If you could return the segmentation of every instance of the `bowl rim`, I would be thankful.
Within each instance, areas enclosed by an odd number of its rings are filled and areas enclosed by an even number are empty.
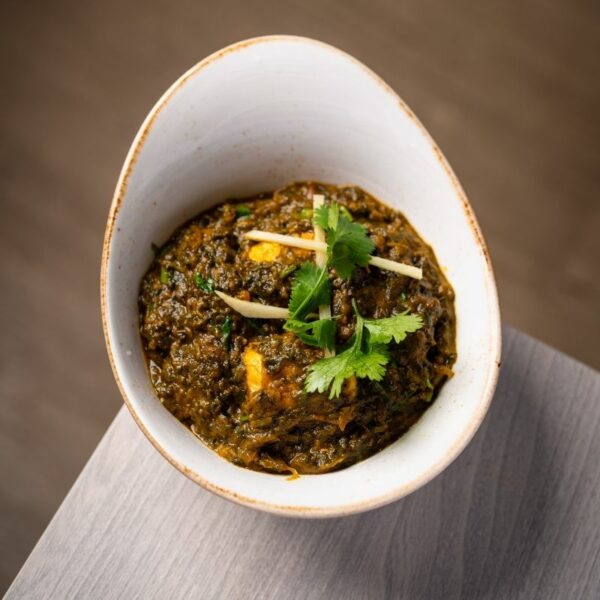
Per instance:
[[[347,516],[381,507],[412,493],[433,479],[453,462],[469,443],[481,424],[488,410],[495,390],[501,363],[501,318],[496,282],[489,252],[473,210],[459,181],[444,155],[425,127],[393,88],[371,69],[345,51],[322,41],[302,36],[279,34],[254,37],[233,43],[211,54],[191,67],[170,86],[154,105],[144,120],[128,151],[118,179],[109,212],[103,243],[100,278],[102,326],[109,360],[114,377],[124,402],[137,425],[155,448],[172,466],[200,486],[238,504],[281,515],[310,518]],[[220,487],[205,479],[200,474],[173,458],[146,426],[127,395],[114,359],[108,323],[107,282],[110,251],[117,215],[127,192],[128,183],[144,144],[158,116],[181,87],[189,80],[209,65],[228,55],[245,49],[254,45],[275,42],[291,42],[316,45],[328,51],[337,53],[363,70],[379,86],[397,102],[399,107],[424,135],[433,153],[449,179],[461,204],[476,242],[483,254],[485,261],[485,277],[487,286],[488,312],[492,318],[493,329],[490,352],[495,362],[489,371],[484,391],[477,410],[463,430],[462,434],[447,450],[444,457],[417,478],[388,492],[365,501],[345,504],[327,508],[272,504],[241,495],[231,490]]]

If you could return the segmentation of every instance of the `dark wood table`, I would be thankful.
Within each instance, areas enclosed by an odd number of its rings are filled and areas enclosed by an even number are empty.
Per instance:
[[[357,516],[323,520],[297,520],[269,515],[234,505],[198,487],[166,463],[144,438],[125,409],[121,410],[14,582],[6,598],[162,599],[191,598],[353,599],[388,598],[510,598],[571,599],[600,597],[600,374],[511,328],[505,328],[503,365],[496,395],[484,424],[463,454],[441,475],[416,493],[387,507]]]

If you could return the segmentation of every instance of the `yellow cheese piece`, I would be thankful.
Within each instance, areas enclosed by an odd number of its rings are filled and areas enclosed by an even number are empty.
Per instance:
[[[270,242],[259,242],[251,247],[248,253],[248,257],[252,260],[258,262],[273,262],[278,258],[281,252],[282,248],[281,244]]]
[[[250,394],[253,394],[263,389],[265,372],[262,354],[258,352],[250,346],[245,349],[243,356],[243,362],[246,369],[246,378],[247,388]]]

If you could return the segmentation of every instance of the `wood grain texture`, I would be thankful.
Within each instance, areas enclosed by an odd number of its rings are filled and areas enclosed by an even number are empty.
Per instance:
[[[103,230],[118,173],[135,132],[158,97],[186,69],[211,52],[240,39],[270,33],[288,33],[316,37],[348,51],[378,72],[401,94],[432,133],[456,171],[474,207],[492,253],[505,320],[599,368],[600,364],[600,279],[597,275],[600,250],[600,79],[598,75],[600,2],[596,0],[533,0],[529,2],[409,0],[221,0],[141,0],[89,2],[78,0],[3,0],[0,29],[0,271],[2,275],[0,361],[0,592],[7,588],[118,409],[121,402],[108,365],[100,324],[98,277]]]
[[[119,414],[7,594],[7,599],[68,598],[104,599],[119,598],[287,599],[460,598],[586,599],[596,597],[600,588],[600,532],[598,521],[600,478],[600,374],[512,329],[505,329],[503,365],[497,392],[485,422],[468,448],[442,475],[412,495],[385,508],[357,516],[325,520],[297,520],[269,515],[234,505],[203,490],[170,467],[145,440],[124,408]]]

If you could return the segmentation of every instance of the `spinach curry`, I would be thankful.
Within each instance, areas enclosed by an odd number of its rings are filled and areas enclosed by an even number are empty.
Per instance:
[[[236,465],[270,473],[316,474],[344,468],[366,458],[395,441],[413,425],[434,400],[441,386],[451,375],[456,357],[454,295],[432,252],[402,214],[384,205],[358,187],[302,182],[240,201],[229,201],[203,213],[179,228],[162,248],[155,248],[155,259],[142,281],[139,297],[140,330],[153,387],[163,405],[209,447]],[[314,325],[319,318],[309,300],[288,322],[281,318],[250,318],[233,309],[217,292],[248,302],[293,309],[293,287],[302,288],[302,278],[315,260],[315,251],[274,242],[248,240],[247,232],[260,230],[312,241],[316,230],[313,200],[317,195],[337,211],[331,228],[341,223],[360,238],[368,253],[422,270],[420,279],[374,266],[357,258],[348,270],[334,257],[323,268],[326,293],[314,295],[319,305],[326,299],[333,319],[325,319],[330,342],[314,343],[326,328]],[[333,246],[332,230],[327,230],[328,256],[352,257],[353,247]],[[411,324],[398,334],[398,324],[404,318],[412,319]],[[296,305],[301,289],[294,291]],[[313,331],[312,338],[301,331]]]

